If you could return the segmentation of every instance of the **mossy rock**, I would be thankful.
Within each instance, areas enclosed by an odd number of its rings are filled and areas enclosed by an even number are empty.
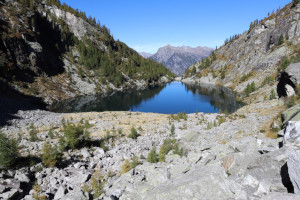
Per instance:
[[[284,126],[286,126],[287,122],[290,121],[300,121],[300,104],[298,104],[294,106],[285,111],[281,114],[282,121]]]

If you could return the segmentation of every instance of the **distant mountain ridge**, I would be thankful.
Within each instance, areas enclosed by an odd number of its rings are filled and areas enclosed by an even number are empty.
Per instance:
[[[138,52],[139,54],[140,55],[145,58],[149,58],[149,57],[153,56],[153,54],[144,52]]]
[[[149,57],[149,58],[161,63],[167,67],[167,68],[178,76],[180,76],[184,74],[185,70],[196,62],[205,57],[209,56],[213,49],[208,47],[203,47],[199,46],[194,48],[187,46],[176,47],[169,45],[168,45],[158,49],[158,50],[153,56]]]

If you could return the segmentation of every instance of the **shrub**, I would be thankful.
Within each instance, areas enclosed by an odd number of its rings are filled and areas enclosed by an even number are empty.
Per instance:
[[[277,45],[279,46],[283,44],[284,42],[284,38],[282,34],[281,34],[279,38],[278,39]]]
[[[217,76],[214,70],[212,70],[212,74],[213,78],[216,78]]]
[[[131,163],[129,159],[126,159],[123,165],[122,164],[122,169],[121,174],[123,174],[129,171],[134,168],[138,165],[142,163],[140,162],[139,161],[139,160],[137,156],[135,156],[133,157]]]
[[[172,139],[168,138],[167,139],[166,138],[160,148],[159,157],[159,162],[164,162],[165,160],[166,155],[171,151],[173,150],[173,153],[176,154],[180,155],[181,157],[183,156],[185,151],[184,150],[183,148],[179,148],[179,147],[178,143],[176,139]]]
[[[88,141],[90,136],[90,132],[86,129],[84,131],[83,139],[86,141]]]
[[[249,82],[244,90],[244,94],[248,97],[250,93],[254,92],[256,89],[255,83],[253,81],[250,85]]]
[[[121,136],[123,135],[123,130],[121,129],[118,130],[118,135]]]
[[[156,148],[155,145],[149,153],[147,159],[148,162],[153,163],[157,163],[159,159],[158,160],[158,156],[156,152]]]
[[[183,148],[179,148],[179,145],[176,143],[173,153],[179,155],[181,157],[185,155],[186,153],[186,152]]]
[[[171,150],[175,149],[175,145],[176,141],[175,139],[171,139],[167,138],[167,140],[166,138],[160,148],[159,156],[159,160],[160,162],[164,162],[165,161],[165,157]]]
[[[28,139],[32,142],[34,142],[38,140],[37,134],[38,132],[36,128],[32,122],[29,128],[30,130],[29,131],[30,139]]]
[[[100,146],[104,151],[108,151],[110,149],[106,146],[105,142],[101,142],[100,145]]]
[[[65,150],[66,150],[67,146],[66,142],[65,141],[64,137],[59,137],[58,144],[59,142],[59,149],[61,152]]]
[[[229,114],[228,110],[226,109],[225,108],[224,113],[227,117]]]
[[[291,62],[289,58],[284,58],[280,64],[278,68],[278,71],[284,70],[289,66]]]
[[[219,78],[224,79],[225,77],[225,71],[223,69],[221,72],[221,77]]]
[[[256,90],[256,87],[254,82],[253,81],[250,85],[250,91],[253,92]]]
[[[104,183],[105,185],[104,177],[101,172],[102,171],[97,171],[92,175],[91,182],[91,188],[94,192],[93,197],[95,199],[99,197],[101,197],[99,196],[103,193]]]
[[[0,132],[0,168],[4,169],[8,169],[13,167],[19,155],[18,150],[17,141],[14,139],[10,139],[6,137],[6,135]]]
[[[274,90],[272,89],[271,93],[269,97],[270,100],[275,99],[276,99],[276,95]]]
[[[186,112],[182,112],[184,113],[180,112],[176,115],[171,114],[170,117],[174,120],[180,121],[180,119],[184,119],[186,121],[187,120],[187,116]]]
[[[172,137],[175,133],[175,127],[173,123],[170,130],[171,134]]]
[[[123,165],[122,164],[122,169],[121,174],[123,174],[131,170],[131,165],[129,159],[126,159]]]
[[[265,78],[260,87],[262,87],[266,85],[267,84],[271,83],[274,79],[270,76],[269,76]]]
[[[226,121],[226,119],[222,117],[218,119],[218,124],[220,125]]]
[[[206,130],[208,130],[212,129],[213,125],[213,123],[212,122],[208,122],[207,125]]]
[[[51,128],[48,133],[48,135],[50,138],[51,139],[55,138],[54,137],[54,135],[53,128]]]
[[[67,122],[63,130],[65,138],[64,138],[66,145],[67,146],[72,149],[75,149],[79,143],[82,139],[82,137],[84,133],[84,127],[80,125],[74,125]]]
[[[197,67],[193,66],[191,71],[191,75],[195,75],[197,71],[196,72],[196,68]]]
[[[61,123],[63,127],[64,129],[66,125],[66,123],[65,118],[62,118]]]
[[[128,136],[128,137],[133,139],[137,139],[138,135],[137,131],[133,126],[131,129],[131,132]]]
[[[296,97],[295,96],[291,96],[291,97],[285,99],[285,104],[287,108],[294,107],[292,106],[296,105],[296,98],[295,100]]]
[[[52,147],[52,145],[48,142],[46,142],[43,147],[42,162],[45,167],[51,167],[55,166],[57,162],[61,157],[59,152],[58,151],[56,146]]]
[[[46,200],[47,198],[47,196],[43,194],[43,192],[40,187],[37,183],[37,181],[33,187],[34,192],[33,193],[32,195],[34,200]]]
[[[247,74],[242,76],[240,79],[239,83],[240,81],[240,83],[245,81],[249,79],[253,74],[252,72],[251,72]]]

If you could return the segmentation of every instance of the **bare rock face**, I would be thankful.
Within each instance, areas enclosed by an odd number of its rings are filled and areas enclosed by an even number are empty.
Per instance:
[[[295,85],[296,84],[300,84],[300,63],[294,63],[290,64],[286,69],[285,72],[289,74],[289,75],[292,79]]]
[[[293,185],[294,189],[294,193],[296,194],[300,194],[300,167],[299,169],[300,163],[300,155],[299,151],[294,151],[289,154],[289,155],[287,163],[288,167],[289,176]]]
[[[288,97],[294,96],[295,95],[295,91],[293,87],[287,84],[286,86],[285,84],[285,89]]]
[[[261,85],[266,77],[277,75],[278,67],[285,57],[290,57],[296,53],[294,47],[300,42],[299,38],[300,32],[300,22],[299,18],[300,4],[293,5],[293,3],[291,3],[279,11],[274,15],[261,20],[255,27],[246,31],[236,38],[225,44],[213,52],[217,55],[215,60],[210,64],[206,70],[203,70],[203,65],[199,62],[195,63],[190,69],[195,66],[197,73],[204,72],[201,76],[188,72],[185,77],[191,77],[198,82],[207,82],[208,77],[212,75],[212,71],[214,70],[215,80],[209,79],[212,83],[224,85],[228,87],[232,87],[236,92],[243,92],[247,85],[254,81],[256,86]],[[300,76],[300,71],[299,63],[293,63],[285,70],[291,77],[292,75],[295,85],[299,84]],[[280,37],[283,37],[284,41],[282,45],[278,43]],[[249,78],[242,80],[242,77],[249,74]],[[224,74],[221,76],[222,70]]]
[[[73,14],[60,9],[55,6],[49,6],[45,4],[44,3],[44,7],[40,9],[39,10],[40,14],[41,12],[44,16],[48,16],[47,15],[46,11],[48,10],[51,14],[53,14],[59,19],[63,19],[68,25],[70,30],[77,38],[81,40],[87,33],[92,33],[90,32],[95,31],[95,28],[81,18],[79,17],[77,17]]]
[[[174,73],[179,76],[183,75],[186,69],[196,62],[200,60],[202,58],[206,57],[210,54],[213,49],[212,48],[204,47],[198,47],[194,48],[186,46],[176,47],[170,46],[172,45],[168,45],[164,47],[162,47],[153,55],[150,58],[163,64],[164,65]]]

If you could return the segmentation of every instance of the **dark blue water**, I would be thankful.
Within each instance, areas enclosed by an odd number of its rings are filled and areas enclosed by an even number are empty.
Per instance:
[[[225,110],[231,113],[244,105],[236,100],[235,93],[227,88],[210,85],[204,85],[184,84],[180,82],[173,82],[159,87],[153,87],[143,90],[132,90],[125,92],[118,92],[108,96],[97,96],[97,95],[78,97],[62,102],[53,105],[51,110],[57,112],[74,112],[105,111],[129,111],[150,112],[168,114],[181,112],[192,113],[196,112],[213,113],[224,112]]]
[[[130,110],[133,111],[147,112],[164,113],[172,113],[185,112],[189,113],[196,112],[197,109],[199,112],[212,113],[219,112],[219,109],[210,103],[212,99],[208,96],[204,95],[205,94],[194,93],[186,87],[183,83],[179,82],[173,82],[166,85],[162,90],[162,91],[151,98],[143,100],[140,104],[135,106],[131,106]]]

